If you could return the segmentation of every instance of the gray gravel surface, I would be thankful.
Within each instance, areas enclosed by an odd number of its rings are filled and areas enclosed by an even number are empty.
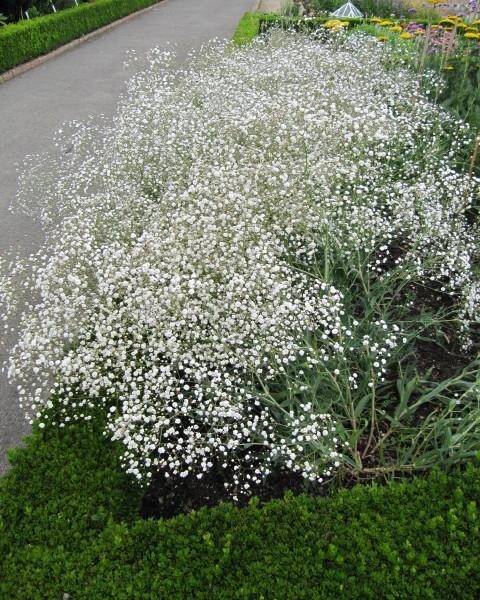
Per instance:
[[[142,54],[152,47],[170,42],[177,43],[180,60],[191,49],[214,37],[230,38],[242,14],[252,8],[255,0],[165,0],[149,11],[44,63],[36,68],[0,85],[0,254],[5,255],[11,251],[29,253],[37,247],[41,239],[41,233],[35,223],[23,216],[12,215],[7,208],[13,202],[17,183],[16,165],[22,162],[25,156],[48,150],[54,133],[65,121],[86,119],[89,115],[112,114],[128,76],[123,65],[128,50],[133,49]],[[6,449],[20,444],[22,437],[29,433],[29,428],[18,405],[15,392],[2,372],[0,376],[0,474],[8,469]],[[0,353],[0,364],[4,363],[6,356]]]

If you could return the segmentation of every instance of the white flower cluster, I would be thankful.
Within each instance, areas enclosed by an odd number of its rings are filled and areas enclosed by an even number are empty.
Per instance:
[[[9,376],[18,383],[22,402],[33,418],[41,418],[52,394],[57,400],[57,423],[90,418],[92,407],[107,407],[109,434],[124,443],[126,469],[140,479],[161,468],[167,476],[201,475],[215,464],[232,468],[234,485],[246,489],[280,463],[312,480],[328,475],[338,460],[334,422],[316,406],[303,404],[285,412],[260,400],[255,391],[258,379],[273,379],[296,360],[304,345],[304,332],[313,330],[340,354],[346,330],[340,291],[312,274],[327,250],[347,256],[369,252],[400,237],[407,240],[417,268],[463,289],[471,284],[475,240],[463,215],[472,202],[476,182],[457,173],[450,164],[457,145],[463,143],[465,130],[421,95],[416,80],[400,68],[387,68],[388,50],[361,36],[327,42],[285,34],[233,52],[217,41],[193,56],[185,70],[174,69],[172,52],[152,50],[147,68],[133,77],[112,124],[72,124],[60,135],[58,156],[34,160],[23,176],[19,203],[45,225],[47,239],[43,250],[28,260],[13,262],[0,285],[8,328],[19,317],[19,340],[11,353]],[[435,151],[435,139],[441,145],[444,123],[459,130],[458,138],[443,159]]]

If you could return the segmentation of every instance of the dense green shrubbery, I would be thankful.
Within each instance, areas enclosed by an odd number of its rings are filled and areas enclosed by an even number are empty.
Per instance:
[[[72,40],[112,22],[131,13],[156,3],[159,0],[99,0],[94,3],[83,4],[77,7],[29,21],[25,21],[5,27],[0,32],[0,73],[17,65],[48,52]]]
[[[139,503],[139,489],[130,484],[118,465],[118,448],[102,437],[99,425],[75,425],[62,430],[37,433],[27,440],[27,446],[11,453],[13,468],[0,482],[0,596],[9,600],[31,598],[61,598],[65,592],[75,599],[185,598],[352,599],[381,598],[475,598],[480,588],[480,542],[477,504],[480,493],[480,467],[471,465],[462,473],[458,471],[449,476],[435,472],[427,480],[417,479],[410,483],[392,483],[383,487],[356,487],[327,498],[291,497],[259,507],[255,501],[242,510],[227,504],[165,521],[144,521],[135,517]]]
[[[260,32],[260,25],[261,19],[265,16],[260,13],[246,12],[240,21],[234,33],[232,40],[235,45],[243,45],[252,41]]]

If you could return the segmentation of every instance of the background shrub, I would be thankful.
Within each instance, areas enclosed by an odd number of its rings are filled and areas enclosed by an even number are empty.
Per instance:
[[[23,15],[25,11],[30,9],[33,4],[33,0],[0,0],[0,13],[2,13],[10,20],[14,21],[20,19]]]
[[[0,31],[0,73],[13,67],[50,51],[68,42],[114,21],[131,13],[154,4],[157,0],[99,0],[94,3],[88,3],[53,14],[7,26]]]
[[[408,4],[402,0],[355,0],[354,5],[366,16],[376,16],[381,17],[398,16],[407,16],[409,9]],[[334,11],[344,4],[343,0],[311,0],[307,3],[311,12],[318,14],[328,14]]]

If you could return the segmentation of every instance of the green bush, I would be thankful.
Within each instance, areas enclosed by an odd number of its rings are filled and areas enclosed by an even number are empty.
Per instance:
[[[232,40],[234,44],[238,46],[246,44],[252,41],[260,32],[260,24],[262,16],[260,13],[247,12],[241,19],[234,33]]]
[[[101,436],[101,424],[83,424],[56,431],[36,432],[23,448],[11,452],[12,469],[0,482],[0,597],[12,600],[61,598],[66,593],[76,600],[153,598],[258,599],[427,598],[475,598],[480,588],[480,541],[477,505],[480,493],[480,467],[472,465],[448,476],[435,471],[429,478],[381,486],[355,487],[325,498],[287,496],[284,500],[271,502],[262,507],[253,501],[243,510],[226,504],[163,521],[141,520],[137,516],[141,492],[119,469],[120,448]]]
[[[10,25],[0,30],[0,73],[31,59],[46,53],[72,40],[136,11],[156,3],[159,0],[98,0],[94,3],[88,3],[53,14]]]

